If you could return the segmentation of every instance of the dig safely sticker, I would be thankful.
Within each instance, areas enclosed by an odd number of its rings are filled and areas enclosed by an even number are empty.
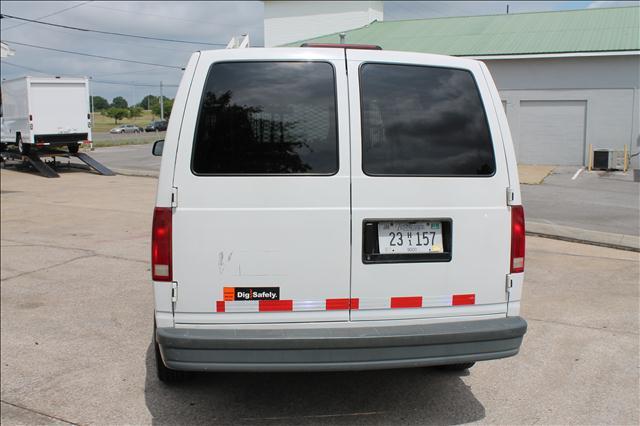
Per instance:
[[[240,301],[263,300],[280,300],[280,287],[224,287],[224,301]]]

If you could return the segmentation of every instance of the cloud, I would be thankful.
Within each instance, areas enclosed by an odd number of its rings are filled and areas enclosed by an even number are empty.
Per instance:
[[[263,45],[263,2],[117,2],[95,1],[43,20],[43,21],[86,28],[165,38],[200,41],[225,44],[235,35],[249,33],[253,45]],[[195,44],[189,44],[144,40],[61,29],[32,23],[11,28],[22,21],[2,19],[1,39],[61,49],[162,64],[184,66],[194,51],[221,47]],[[53,75],[79,75],[94,76],[94,80],[140,82],[157,85],[154,87],[141,87],[96,83],[92,84],[93,92],[109,99],[121,95],[129,101],[137,102],[148,93],[158,94],[161,80],[167,85],[180,83],[181,71],[152,66],[105,60],[43,50],[16,45],[11,46],[17,53],[6,61],[44,71]],[[3,1],[0,6],[3,13],[34,19],[68,7],[81,2],[29,2]],[[40,75],[34,72],[2,64],[2,78],[13,78],[25,75]],[[164,94],[173,97],[176,87],[165,87]]]

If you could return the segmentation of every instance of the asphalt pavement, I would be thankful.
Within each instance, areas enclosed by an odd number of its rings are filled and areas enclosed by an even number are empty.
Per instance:
[[[118,173],[124,174],[135,175],[139,174],[153,176],[157,176],[160,168],[160,163],[161,157],[152,156],[152,144],[145,144],[143,145],[127,145],[102,148],[99,148],[87,153],[97,160]]]
[[[526,214],[528,219],[548,224],[565,226],[596,231],[637,236],[640,235],[640,184],[633,181],[632,172],[583,171],[578,173],[578,167],[556,167],[551,175],[547,176],[541,185],[521,185]]]
[[[638,284],[639,264],[638,253],[540,238],[527,238],[527,265],[522,309],[529,326],[520,354],[512,358],[479,363],[466,373],[451,373],[432,368],[346,373],[247,374],[204,374],[172,388],[156,380],[152,353],[153,297],[149,273],[150,232],[156,179],[124,176],[107,177],[76,170],[62,170],[60,179],[46,179],[32,173],[4,170],[0,172],[1,243],[0,274],[2,279],[0,303],[1,424],[232,424],[449,424],[472,423],[519,424],[639,424]]]

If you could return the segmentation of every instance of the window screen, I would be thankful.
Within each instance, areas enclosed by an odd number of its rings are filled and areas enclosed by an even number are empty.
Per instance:
[[[338,169],[335,80],[332,64],[320,62],[231,62],[212,65],[206,82],[200,109],[193,151],[192,168],[195,174],[334,174]]]
[[[463,70],[433,67],[385,64],[364,64],[360,70],[362,127],[363,171],[370,175],[465,176],[485,176],[494,174],[495,165],[492,143],[483,106],[474,80],[470,72]]]

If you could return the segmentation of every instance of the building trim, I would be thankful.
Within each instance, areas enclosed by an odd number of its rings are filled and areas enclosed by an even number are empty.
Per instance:
[[[528,54],[513,54],[481,55],[452,55],[456,56],[479,60],[512,59],[523,59],[546,58],[582,57],[618,56],[636,56],[640,55],[640,50],[629,50],[627,51],[613,51],[591,52],[578,52],[556,53]]]

